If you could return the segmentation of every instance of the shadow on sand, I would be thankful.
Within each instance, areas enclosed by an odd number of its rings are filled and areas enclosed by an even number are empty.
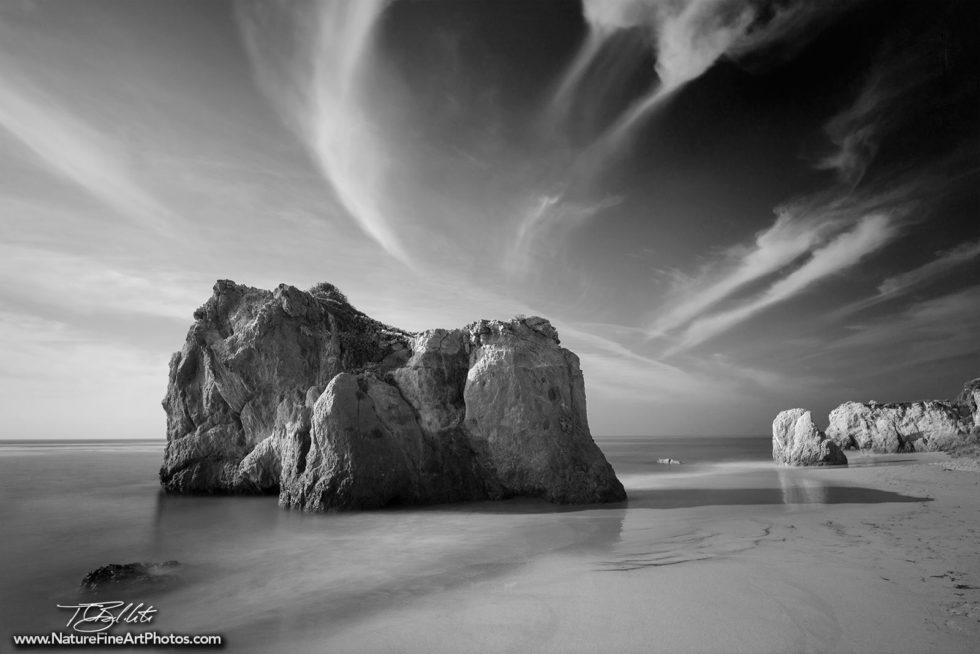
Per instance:
[[[892,492],[860,487],[836,486],[802,487],[796,486],[788,488],[742,488],[682,489],[639,489],[629,490],[629,508],[666,509],[708,506],[806,504],[861,504],[929,502],[933,498],[910,496]]]

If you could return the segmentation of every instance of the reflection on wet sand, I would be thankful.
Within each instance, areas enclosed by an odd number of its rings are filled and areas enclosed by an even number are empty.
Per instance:
[[[0,487],[12,501],[0,507],[5,527],[20,538],[5,545],[2,569],[10,590],[0,589],[0,608],[20,626],[49,628],[53,600],[72,599],[82,574],[99,565],[137,561],[180,560],[179,585],[134,599],[151,602],[161,610],[154,628],[189,633],[224,632],[234,651],[319,651],[325,643],[362,643],[369,634],[397,628],[402,617],[424,615],[432,632],[439,634],[441,615],[459,616],[460,601],[472,607],[470,628],[480,631],[487,610],[500,610],[500,620],[521,620],[533,634],[555,606],[561,616],[574,598],[538,599],[548,586],[532,583],[515,614],[513,592],[536,570],[550,570],[563,585],[582,577],[582,584],[628,584],[645,571],[672,576],[682,563],[687,576],[723,560],[751,560],[757,547],[795,539],[794,526],[779,523],[787,515],[797,526],[835,504],[923,503],[927,498],[858,486],[866,476],[831,470],[779,469],[765,461],[688,464],[663,472],[637,466],[623,477],[630,498],[627,503],[597,507],[558,507],[536,500],[405,508],[374,512],[316,515],[280,510],[275,497],[183,497],[162,495],[154,479],[159,454],[118,454],[122,463],[85,450],[72,454],[0,458]],[[649,593],[644,584],[636,602]],[[42,572],[32,561],[46,561]]]
[[[177,624],[188,630],[205,615],[209,626],[217,624],[240,640],[246,637],[256,647],[291,630],[345,629],[406,603],[499,578],[540,557],[555,553],[608,551],[620,539],[625,511],[624,507],[578,507],[572,512],[543,502],[523,500],[472,505],[449,505],[357,513],[311,514],[278,509],[275,498],[179,497],[158,495],[153,527],[160,555],[188,562],[185,584],[166,601]]]
[[[779,468],[777,472],[782,491],[782,502],[790,508],[797,508],[801,505],[827,503],[828,499],[827,486],[821,481],[805,478],[790,474],[787,470]]]
[[[836,504],[906,502],[904,503],[929,501],[929,498],[912,496],[869,488],[829,485],[816,480],[779,475],[775,478],[780,482],[780,486],[732,488],[716,487],[641,489],[636,490],[628,489],[630,509],[676,509],[715,506],[747,506],[784,505],[790,508]]]

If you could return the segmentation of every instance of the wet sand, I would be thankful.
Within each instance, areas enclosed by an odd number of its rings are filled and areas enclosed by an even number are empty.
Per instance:
[[[715,477],[679,474],[626,480],[632,499],[614,543],[542,556],[504,574],[416,601],[295,646],[298,651],[316,643],[326,651],[365,652],[427,651],[432,652],[975,652],[980,638],[980,473],[944,469],[945,454],[882,457],[853,455],[851,467],[840,469],[776,470],[779,488],[760,489],[756,473],[715,489]],[[656,508],[664,492],[686,496],[688,506]],[[738,498],[764,499],[771,492],[782,495],[779,503],[743,504]],[[864,497],[846,498],[841,488],[863,489]],[[701,505],[683,490],[703,489]],[[841,503],[826,503],[836,491]]]
[[[761,459],[698,461],[696,443],[682,456],[692,462],[674,467],[648,463],[663,455],[677,455],[678,443],[603,444],[631,495],[628,503],[597,508],[556,507],[534,499],[346,514],[312,515],[279,510],[275,498],[171,497],[161,494],[153,476],[160,459],[159,446],[121,447],[0,448],[0,522],[8,536],[0,541],[0,623],[8,646],[10,633],[44,633],[62,626],[65,616],[54,605],[78,601],[78,583],[85,572],[109,562],[180,560],[179,584],[126,597],[114,591],[100,599],[146,601],[160,609],[152,627],[161,633],[224,634],[229,652],[974,652],[980,639],[980,473],[941,454],[853,456],[847,469],[783,469]]]

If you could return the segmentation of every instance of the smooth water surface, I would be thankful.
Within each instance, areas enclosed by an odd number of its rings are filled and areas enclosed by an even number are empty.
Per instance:
[[[159,632],[224,633],[231,651],[290,650],[289,644],[320,633],[340,633],[414,600],[468,587],[547,557],[573,553],[603,558],[626,536],[637,512],[659,511],[664,519],[645,538],[674,539],[685,530],[686,511],[719,505],[747,512],[781,511],[838,502],[892,502],[918,499],[836,484],[833,470],[778,470],[769,459],[769,438],[677,438],[669,439],[610,439],[598,441],[631,495],[628,503],[599,507],[558,507],[532,499],[342,514],[310,515],[278,508],[276,498],[174,497],[160,493],[157,474],[164,447],[161,442],[0,442],[0,560],[3,642],[9,646],[10,633],[43,633],[62,628],[69,615],[55,605],[80,602],[79,582],[86,572],[108,563],[178,560],[181,564],[177,583],[139,592],[131,599],[153,603],[160,611],[153,625]],[[684,460],[680,466],[656,464],[657,457]]]

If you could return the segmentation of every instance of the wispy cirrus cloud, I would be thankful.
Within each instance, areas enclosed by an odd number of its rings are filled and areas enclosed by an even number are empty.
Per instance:
[[[60,310],[86,314],[138,314],[184,322],[201,302],[202,289],[206,289],[214,280],[181,272],[177,269],[141,268],[138,261],[127,266],[110,262],[104,258],[17,244],[0,244],[0,282],[6,289],[2,297],[18,296],[33,302],[57,306]]]
[[[801,220],[792,207],[777,208],[777,219],[771,227],[758,234],[751,246],[737,246],[727,251],[724,256],[725,262],[703,271],[701,275],[676,285],[673,294],[676,299],[667,303],[664,313],[657,317],[650,328],[649,336],[662,336],[688,322],[747,285],[774,273],[795,261],[825,239],[828,234],[840,227],[836,221],[813,221]]]
[[[367,86],[374,72],[373,45],[377,20],[387,4],[386,0],[366,0],[355,2],[326,0],[316,4],[276,2],[240,3],[238,15],[242,36],[260,88],[273,103],[310,153],[324,178],[333,188],[339,201],[362,230],[388,253],[404,263],[410,263],[410,257],[393,224],[400,209],[383,201],[394,165],[392,155],[371,119],[366,96]],[[283,49],[282,42],[290,44],[291,48]]]
[[[904,273],[887,278],[878,286],[880,296],[894,295],[912,289],[980,256],[980,241],[969,243],[965,243],[940,254],[937,258],[924,265]]]
[[[930,40],[937,41],[947,37],[935,30],[930,30],[911,41],[894,37],[880,46],[853,101],[828,120],[823,129],[835,148],[815,162],[815,168],[836,172],[840,180],[852,187],[860,183],[876,156],[882,142],[894,134],[900,134],[905,138],[922,136],[912,121],[921,120],[923,111],[942,112],[946,104],[955,100],[940,82],[946,71],[929,54]]]
[[[561,192],[552,195],[544,194],[533,199],[526,210],[521,214],[512,246],[508,254],[508,268],[514,272],[525,273],[529,272],[536,256],[540,257],[544,253],[556,254],[555,242],[560,242],[562,233],[572,230],[622,202],[623,198],[619,196],[610,196],[593,203],[582,203],[566,200]]]
[[[828,121],[824,129],[836,149],[822,158],[814,165],[818,169],[835,171],[841,181],[853,187],[860,183],[877,152],[879,143],[890,123],[896,123],[895,114],[900,112],[891,101],[898,95],[907,90],[906,84],[913,86],[916,80],[912,76],[897,84],[890,79],[895,73],[878,65],[868,76],[853,103]]]
[[[840,234],[814,252],[806,262],[787,276],[771,284],[763,293],[743,301],[738,306],[694,321],[682,333],[677,344],[669,350],[670,354],[687,350],[721,334],[744,322],[760,312],[778,303],[786,301],[807,290],[819,282],[855,265],[868,255],[878,250],[892,239],[899,232],[895,223],[888,214],[871,214],[862,218],[853,229]]]
[[[702,75],[721,58],[737,60],[752,58],[754,67],[779,45],[778,58],[787,58],[816,35],[829,19],[856,2],[814,2],[792,1],[769,7],[746,0],[584,0],[583,12],[589,31],[576,56],[567,69],[552,101],[552,106],[559,106],[565,102],[601,53],[603,47],[617,32],[627,29],[638,29],[645,33],[650,47],[656,53],[655,68],[658,84],[632,103],[614,122],[593,148],[593,156],[604,157],[619,147],[631,131],[677,91]]]
[[[864,356],[875,356],[879,362],[888,361],[888,366],[877,365],[876,374],[905,369],[918,364],[980,354],[980,342],[975,336],[980,327],[980,284],[965,289],[914,303],[901,312],[850,326],[850,333],[827,345],[827,356],[838,356],[847,352],[857,352]]]
[[[75,115],[57,100],[26,80],[0,49],[0,125],[35,154],[48,170],[85,191],[124,217],[160,233],[170,233],[174,217],[171,211],[140,183],[130,171],[131,162],[126,152],[110,137]]]
[[[842,307],[832,314],[831,320],[836,321],[881,303],[898,298],[918,289],[950,273],[980,256],[980,241],[965,243],[938,254],[936,258],[921,266],[887,278],[880,283],[875,295]]]
[[[719,60],[746,61],[746,67],[760,68],[767,59],[788,60],[848,7],[861,0],[816,3],[792,0],[771,5],[743,0],[583,0],[583,17],[589,30],[556,86],[546,110],[547,124],[561,124],[571,111],[580,111],[587,116],[603,115],[597,105],[606,101],[608,82],[617,68],[629,70],[632,65],[653,60],[657,83],[617,112],[584,149],[573,156],[558,185],[563,188],[586,187],[604,174],[607,162],[629,148],[633,132],[652,114],[685,86],[702,76]],[[523,223],[555,228],[562,224],[557,220],[537,220],[533,217],[544,212],[530,210]],[[734,280],[734,288],[754,278],[750,267]],[[575,211],[566,211],[574,227],[582,222]],[[718,299],[730,292],[727,281],[717,289]],[[560,216],[560,203],[547,213]],[[625,31],[640,37],[623,39]],[[637,39],[646,47],[636,48]],[[716,300],[705,296],[709,304]]]
[[[621,115],[607,133],[605,140],[616,144],[625,138],[635,125],[678,90],[707,71],[748,29],[755,17],[754,9],[748,4],[735,4],[718,0],[695,0],[684,3],[656,3],[651,8],[650,18],[657,55],[655,68],[660,84],[634,103],[625,113]]]

